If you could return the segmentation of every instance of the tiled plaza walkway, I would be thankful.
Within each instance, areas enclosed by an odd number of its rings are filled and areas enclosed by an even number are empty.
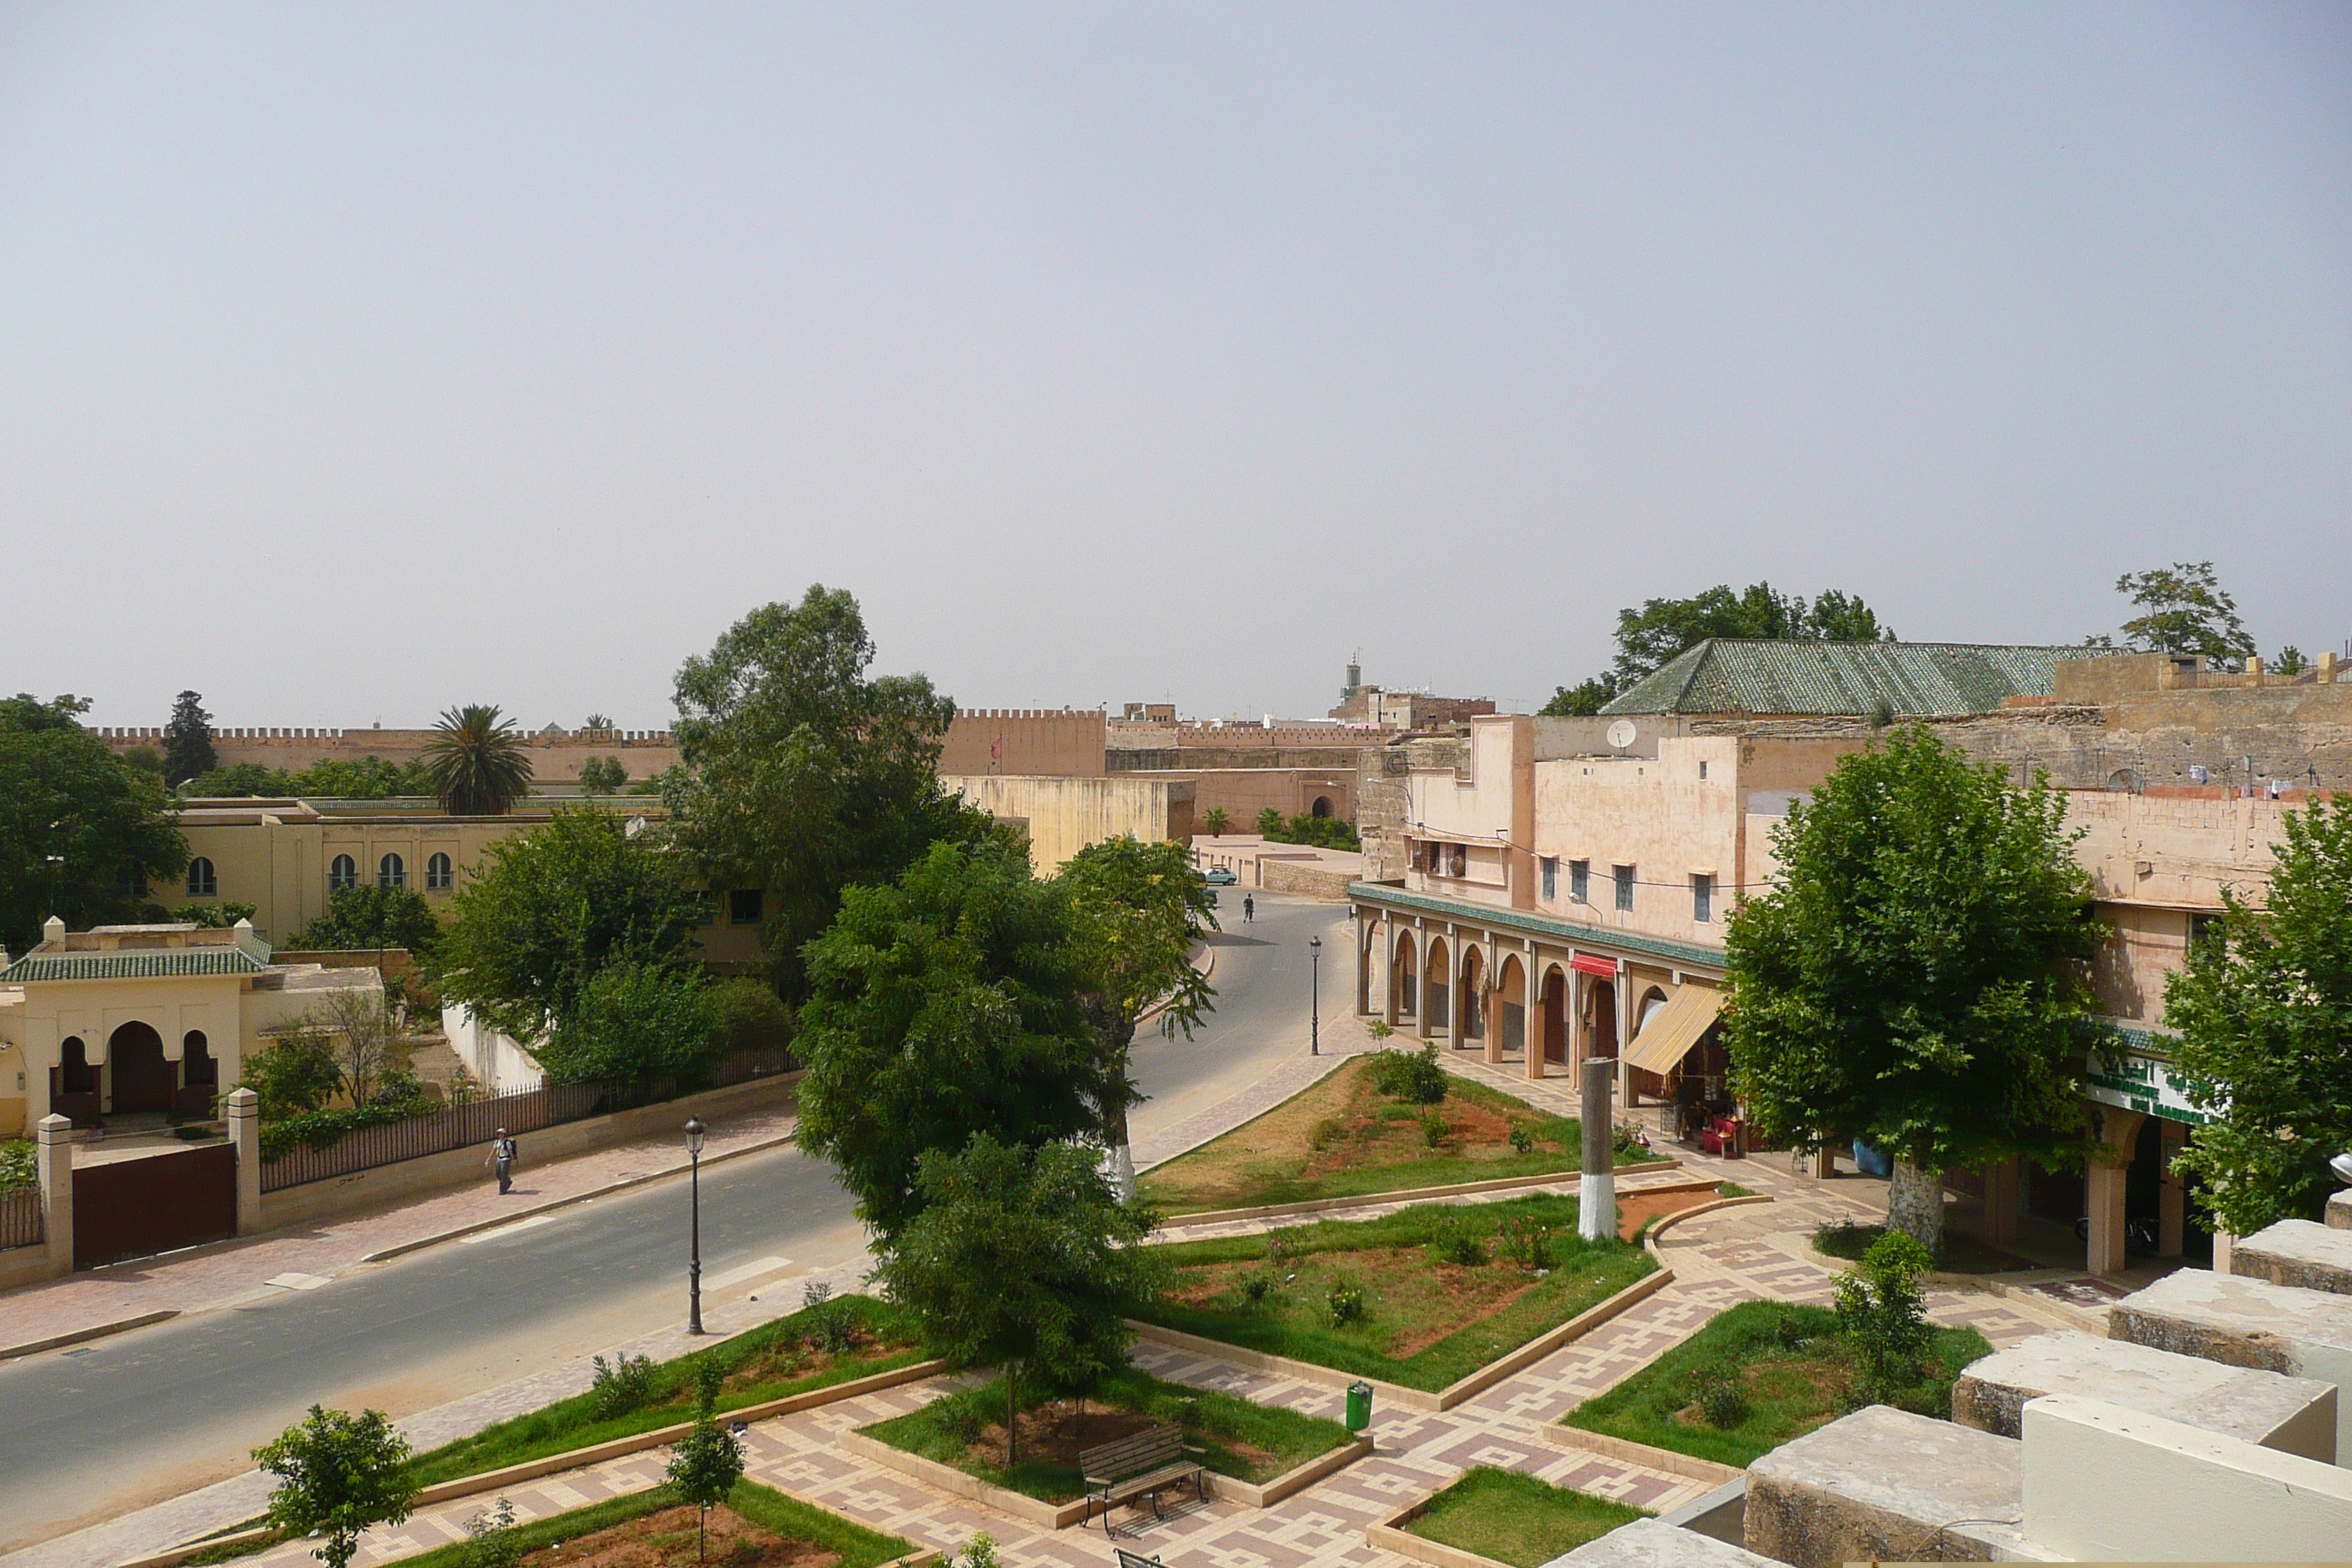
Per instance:
[[[1124,1511],[1117,1518],[1122,1544],[1184,1568],[1299,1568],[1402,1563],[1365,1544],[1364,1527],[1478,1463],[1512,1468],[1661,1511],[1707,1489],[1704,1483],[1620,1460],[1555,1447],[1538,1435],[1569,1409],[1646,1364],[1732,1302],[1760,1298],[1825,1301],[1837,1276],[1803,1245],[1819,1222],[1883,1216],[1883,1185],[1859,1180],[1820,1183],[1790,1173],[1782,1160],[1725,1162],[1685,1154],[1687,1170],[1630,1182],[1627,1188],[1697,1174],[1734,1180],[1777,1201],[1716,1212],[1672,1230],[1661,1248],[1677,1276],[1674,1284],[1595,1331],[1475,1399],[1441,1415],[1375,1409],[1376,1453],[1285,1502],[1261,1511],[1222,1501],[1172,1508],[1164,1521]],[[992,1534],[1011,1564],[1099,1568],[1112,1560],[1101,1529],[1045,1531],[856,1459],[832,1446],[836,1434],[908,1410],[956,1385],[942,1378],[760,1424],[750,1432],[751,1476],[927,1547],[958,1550],[977,1531]],[[1340,1394],[1149,1343],[1137,1359],[1159,1376],[1339,1418]],[[518,1512],[534,1518],[657,1483],[665,1456],[652,1452],[511,1489]],[[1936,1291],[1929,1302],[1938,1321],[1977,1326],[1997,1347],[2063,1324],[2032,1306],[1995,1296]],[[358,1562],[386,1563],[462,1536],[465,1522],[496,1500],[484,1496],[426,1510],[398,1529],[371,1532]],[[1526,1084],[1464,1056],[1447,1066],[1552,1109],[1575,1111],[1564,1082]],[[256,1562],[289,1564],[307,1560],[302,1547],[289,1543]]]

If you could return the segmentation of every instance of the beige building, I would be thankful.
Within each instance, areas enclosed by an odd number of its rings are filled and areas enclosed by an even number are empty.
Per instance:
[[[404,765],[420,760],[438,731],[422,729],[222,726],[213,730],[214,748],[219,765],[256,764],[293,773],[327,760],[355,763],[372,756]],[[632,780],[646,780],[679,761],[675,737],[667,731],[616,729],[570,729],[551,725],[522,734],[538,785],[576,783],[582,766],[592,757],[616,756]],[[92,731],[116,752],[162,747],[163,731],[153,727],[105,728]]]
[[[1123,774],[1105,777],[950,776],[941,781],[971,805],[994,817],[1021,826],[1029,837],[1032,862],[1041,875],[1051,875],[1081,849],[1096,842],[1125,835],[1144,842],[1187,841],[1193,834],[1193,787],[1189,782],[1150,779]]]
[[[271,949],[247,922],[229,929],[181,924],[103,927],[70,934],[53,918],[37,947],[0,969],[0,1136],[21,1137],[53,1111],[87,1125],[115,1118],[210,1118],[214,1096],[237,1080],[245,1060],[282,1031],[312,1017],[331,992],[358,989],[381,996],[381,984],[374,970],[273,963]]]

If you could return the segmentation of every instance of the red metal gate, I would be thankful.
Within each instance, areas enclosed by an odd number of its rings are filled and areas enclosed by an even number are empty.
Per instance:
[[[173,1151],[76,1169],[73,1174],[74,1263],[79,1269],[225,1238],[236,1234],[236,1163],[234,1146],[224,1143]]]

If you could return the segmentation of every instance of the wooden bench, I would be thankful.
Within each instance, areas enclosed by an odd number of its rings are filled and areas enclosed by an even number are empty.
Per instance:
[[[1093,1506],[1099,1500],[1105,1510],[1107,1533],[1110,1528],[1108,1517],[1111,1506],[1149,1493],[1155,1517],[1161,1517],[1159,1494],[1163,1488],[1190,1479],[1198,1497],[1204,1500],[1203,1466],[1187,1458],[1188,1449],[1181,1428],[1167,1426],[1157,1426],[1128,1437],[1081,1451],[1079,1458],[1085,1492],[1082,1528],[1090,1522]]]
[[[1118,1568],[1164,1568],[1158,1556],[1147,1558],[1123,1549],[1114,1548]]]

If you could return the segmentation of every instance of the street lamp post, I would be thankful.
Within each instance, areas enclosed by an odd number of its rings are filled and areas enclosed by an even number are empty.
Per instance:
[[[1319,957],[1321,942],[1318,934],[1310,938],[1310,1056],[1319,1056]]]
[[[700,1307],[698,1173],[699,1155],[703,1149],[706,1127],[698,1118],[690,1118],[684,1129],[691,1162],[690,1185],[691,1196],[688,1334],[695,1335],[704,1334]]]

